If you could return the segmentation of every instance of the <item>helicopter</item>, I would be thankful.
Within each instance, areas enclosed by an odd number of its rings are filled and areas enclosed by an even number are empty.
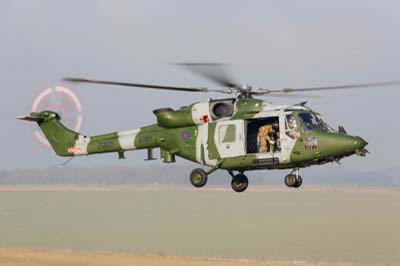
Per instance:
[[[178,92],[206,92],[221,93],[236,96],[197,102],[177,109],[167,108],[158,108],[153,111],[157,122],[141,128],[93,136],[87,136],[66,128],[60,121],[61,117],[55,112],[49,110],[38,112],[33,112],[29,115],[17,117],[18,119],[37,122],[42,131],[57,155],[65,157],[71,157],[105,153],[117,153],[119,159],[125,159],[125,151],[147,149],[147,160],[155,160],[153,149],[159,148],[161,160],[165,163],[175,163],[177,156],[199,164],[189,175],[190,183],[197,188],[205,187],[209,175],[218,170],[226,170],[231,177],[231,187],[236,192],[244,192],[250,183],[244,172],[252,170],[290,169],[292,171],[284,177],[284,184],[291,188],[299,188],[303,182],[299,172],[300,168],[337,162],[346,157],[353,155],[365,156],[368,152],[367,141],[358,136],[349,135],[341,125],[336,130],[328,124],[319,113],[308,107],[306,102],[290,105],[274,105],[256,97],[267,96],[284,96],[304,92],[400,85],[400,81],[379,82],[336,86],[302,88],[264,89],[253,90],[251,86],[237,83],[226,74],[221,64],[185,63],[182,65],[223,87],[223,89],[212,89],[205,87],[189,87],[120,82],[82,78],[63,78],[65,82],[92,84],[113,85],[177,91]]]

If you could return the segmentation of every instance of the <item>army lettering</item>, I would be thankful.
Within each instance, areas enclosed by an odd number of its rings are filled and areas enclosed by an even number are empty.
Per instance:
[[[139,143],[148,143],[153,142],[153,140],[154,136],[152,135],[143,135],[139,136]]]

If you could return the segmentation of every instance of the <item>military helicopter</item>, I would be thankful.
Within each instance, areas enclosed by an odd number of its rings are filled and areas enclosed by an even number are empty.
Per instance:
[[[120,159],[125,159],[125,151],[147,149],[147,160],[154,160],[153,149],[160,148],[160,155],[164,163],[174,163],[176,155],[201,165],[190,173],[190,181],[193,186],[199,188],[205,186],[209,175],[218,169],[226,170],[232,178],[231,187],[236,192],[245,192],[249,182],[245,172],[250,170],[273,169],[291,169],[290,173],[284,177],[284,182],[288,187],[297,188],[302,185],[302,178],[299,174],[300,168],[332,162],[338,162],[345,157],[356,155],[364,156],[369,152],[364,148],[368,143],[360,137],[347,134],[346,130],[341,126],[336,130],[325,121],[320,114],[307,106],[305,102],[293,105],[273,105],[254,97],[261,96],[283,96],[302,92],[400,85],[400,81],[396,81],[323,87],[297,88],[288,88],[271,90],[263,89],[253,90],[251,86],[238,84],[226,74],[221,64],[182,64],[182,65],[225,88],[222,89],[211,89],[204,87],[187,87],[118,82],[81,78],[63,78],[66,82],[125,86],[186,92],[210,92],[236,95],[230,98],[215,99],[194,103],[176,110],[169,108],[161,108],[153,111],[157,119],[157,123],[136,129],[93,136],[87,136],[66,128],[60,121],[60,116],[52,111],[43,111],[16,118],[37,122],[57,155],[69,157],[116,152]]]

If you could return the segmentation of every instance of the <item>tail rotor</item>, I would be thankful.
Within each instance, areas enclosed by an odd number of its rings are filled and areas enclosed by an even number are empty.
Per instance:
[[[61,84],[57,84],[57,85],[46,88],[40,91],[38,95],[34,98],[31,109],[31,113],[38,113],[45,110],[51,111],[55,112],[60,115],[61,121],[66,127],[71,128],[74,132],[79,132],[82,127],[83,119],[83,112],[82,103],[78,95],[71,88]],[[38,127],[32,127],[33,134],[35,138],[42,144],[50,148],[49,142]],[[30,117],[25,117],[24,121],[30,119]]]

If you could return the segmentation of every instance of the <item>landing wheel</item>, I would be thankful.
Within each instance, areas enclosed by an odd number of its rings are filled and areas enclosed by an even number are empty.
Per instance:
[[[192,171],[190,175],[190,181],[193,186],[199,188],[204,186],[207,182],[208,178],[207,174],[203,169],[197,168]]]
[[[248,186],[248,179],[246,175],[242,174],[237,174],[232,178],[231,185],[232,189],[236,192],[242,192],[246,190]]]
[[[291,174],[290,174],[286,176],[284,180],[284,181],[286,185],[286,186],[290,187],[294,187],[297,181],[296,176],[297,175]]]
[[[297,176],[296,183],[292,186],[295,188],[299,188],[302,184],[302,180],[301,176]]]

